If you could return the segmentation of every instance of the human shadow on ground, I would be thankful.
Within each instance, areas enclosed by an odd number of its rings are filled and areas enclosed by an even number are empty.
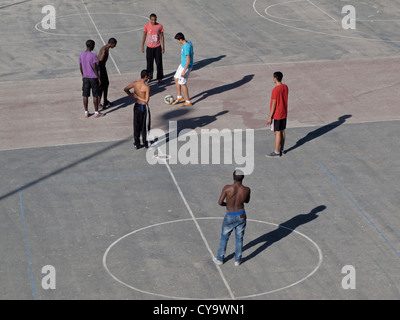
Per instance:
[[[175,72],[171,72],[171,73],[164,75],[163,79],[161,83],[159,83],[154,79],[149,83],[150,89],[150,97],[158,93],[163,92],[169,89],[172,85],[175,91],[175,85],[174,78]],[[127,107],[135,103],[134,99],[126,95],[125,95],[112,102],[112,106],[104,110],[105,114],[111,113]],[[198,70],[222,59],[226,57],[226,55],[221,55],[217,57],[204,59],[199,61],[196,61],[193,66],[193,70]],[[130,82],[132,82],[140,79],[140,73],[138,73],[137,77]],[[121,90],[123,93],[123,88]]]
[[[242,258],[242,263],[243,263],[255,257],[259,254],[265,250],[270,246],[288,236],[298,227],[302,225],[310,222],[318,217],[318,213],[328,208],[324,205],[321,205],[311,210],[308,214],[300,214],[282,223],[274,230],[262,235],[243,246],[243,253],[258,245],[261,245],[252,252],[246,256]],[[234,252],[225,258],[226,262],[234,257]]]
[[[247,75],[245,76],[241,79],[235,82],[228,84],[223,85],[218,87],[203,91],[203,92],[199,93],[192,97],[191,97],[193,105],[194,104],[196,104],[201,101],[211,96],[235,89],[249,82],[254,78],[254,74],[250,74],[252,75]],[[195,99],[198,98],[197,100]]]
[[[158,83],[158,81],[153,79],[149,84],[151,89],[151,95],[152,95],[169,90],[170,90],[170,87],[173,87],[174,92],[173,96],[177,95],[176,94],[174,77],[175,73],[175,71],[168,74],[164,75],[163,79],[161,83]],[[226,57],[226,55],[222,55],[213,58],[209,58],[194,62],[192,72],[193,72],[200,69],[205,67]]]
[[[310,132],[304,137],[298,140],[295,145],[285,150],[286,152],[287,153],[295,149],[312,140],[316,139],[341,125],[345,123],[346,119],[350,118],[353,116],[351,115],[344,115],[340,117],[339,117],[337,121],[331,123],[321,127],[311,132]]]
[[[157,143],[152,146],[154,147],[160,147],[178,137],[182,130],[192,130],[206,126],[217,120],[217,118],[224,115],[230,112],[225,110],[220,112],[219,112],[214,115],[207,115],[177,120],[176,128],[172,131],[166,133],[164,137],[159,137],[154,141]],[[167,120],[172,118],[175,119],[175,116],[184,114],[188,113],[190,109],[184,109],[180,110],[175,110],[168,113],[162,117]]]
[[[119,110],[130,106],[134,104],[135,102],[130,96],[126,95],[126,96],[113,101],[111,106],[106,109],[102,110],[104,114],[108,114]]]

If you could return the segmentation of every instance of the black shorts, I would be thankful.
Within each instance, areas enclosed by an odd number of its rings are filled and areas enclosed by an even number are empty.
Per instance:
[[[286,129],[286,118],[282,119],[276,120],[274,118],[273,122],[274,120],[274,131],[282,131]]]
[[[100,94],[99,82],[97,78],[83,78],[82,92],[82,96],[85,97],[90,97],[90,89],[92,89],[92,91],[93,97],[97,97],[101,95]]]

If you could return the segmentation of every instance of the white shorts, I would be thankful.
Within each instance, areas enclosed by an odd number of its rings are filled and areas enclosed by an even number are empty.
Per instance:
[[[181,75],[184,69],[180,64],[174,76],[174,78],[178,79],[178,84],[183,85],[185,85],[189,76],[190,72],[191,72],[192,68],[188,68],[185,73],[185,76],[183,77],[181,77]]]

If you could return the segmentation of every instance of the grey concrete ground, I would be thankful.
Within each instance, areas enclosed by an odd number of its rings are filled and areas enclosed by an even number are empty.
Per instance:
[[[400,2],[285,1],[95,1],[52,1],[57,13],[57,29],[44,31],[41,27],[43,3],[38,1],[7,1],[0,5],[1,46],[0,105],[1,115],[0,182],[0,299],[136,299],[295,299],[379,299],[400,299],[399,251],[399,127],[398,48],[400,41],[397,34]],[[148,15],[155,10],[165,27],[167,39],[164,67],[168,76],[163,86],[152,85],[152,108],[155,127],[168,131],[167,121],[178,120],[179,129],[255,129],[254,170],[244,181],[252,190],[244,247],[244,263],[239,267],[233,267],[234,239],[229,240],[227,262],[219,268],[213,264],[212,255],[216,253],[224,209],[216,204],[223,185],[230,183],[235,164],[148,164],[145,149],[134,151],[131,144],[132,102],[123,95],[122,88],[145,67],[145,56],[140,52],[141,30]],[[119,39],[108,63],[111,99],[119,103],[102,119],[83,119],[77,58],[88,38],[94,38],[98,48],[112,35]],[[276,67],[283,71],[290,90],[286,153],[281,159],[268,159],[264,156],[273,149],[273,134],[262,124],[272,88],[271,75]],[[196,103],[192,109],[172,108],[161,103],[163,96],[174,91],[171,77],[179,61],[179,47],[172,38],[180,30],[195,43],[195,59],[198,63],[190,79],[192,94]],[[342,7],[351,3],[357,10],[357,30],[341,29]],[[42,267],[52,265],[56,271],[56,290],[44,290]],[[342,267],[352,265],[356,272],[356,289],[344,289]]]

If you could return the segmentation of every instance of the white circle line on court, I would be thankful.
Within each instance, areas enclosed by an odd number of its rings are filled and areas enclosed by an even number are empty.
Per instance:
[[[85,36],[85,34],[81,33],[82,34],[66,33],[50,32],[39,28],[39,25],[43,22],[41,21],[35,25],[35,29],[40,32],[47,34],[49,34],[55,36],[69,36],[73,37],[78,36]],[[89,13],[93,16],[94,15],[123,15],[140,17],[145,19],[148,20],[148,18],[144,16],[130,13],[103,13],[99,12],[101,13]],[[141,27],[139,28],[131,29],[123,31],[120,31],[112,33],[108,33],[102,34],[104,36],[115,35],[127,33],[136,32],[144,29]],[[76,16],[85,16],[88,14],[82,13],[77,13],[79,14],[74,14],[56,17],[59,19]]]
[[[181,297],[161,294],[148,291],[137,288],[121,280],[110,271],[107,264],[107,257],[112,248],[121,241],[126,238],[141,231],[151,228],[180,222],[189,222],[194,220],[191,217],[186,219],[182,219],[163,222],[147,226],[133,231],[115,240],[106,250],[103,256],[102,263],[106,271],[115,281],[128,288],[145,294],[162,297],[163,298],[182,299],[189,300],[219,300],[225,298],[195,298]],[[248,222],[251,222],[267,224],[289,230],[301,236],[310,242],[311,242],[318,252],[318,263],[311,272],[299,280],[286,286],[265,292],[242,296],[235,297],[235,299],[247,299],[269,294],[284,290],[294,286],[310,278],[321,266],[323,259],[322,251],[321,250],[316,242],[306,235],[296,230],[273,223],[259,220],[247,219]],[[224,217],[203,217],[201,218],[196,218],[196,220],[222,220]]]
[[[273,19],[269,18],[265,15],[261,14],[256,8],[256,4],[258,0],[254,0],[253,5],[253,10],[261,17],[269,21],[282,26],[285,27],[301,31],[303,31],[324,35],[333,36],[343,38],[358,40],[373,41],[381,42],[398,43],[400,42],[400,40],[394,40],[378,39],[362,37],[350,36],[338,34],[319,31],[311,30],[294,26],[277,21]],[[375,22],[375,20],[371,19],[373,20],[368,20],[371,22]],[[396,20],[386,20],[389,21],[398,21]],[[382,22],[382,20],[379,21]]]
[[[331,19],[321,20],[300,19],[294,19],[286,18],[274,15],[268,12],[268,10],[272,8],[272,7],[285,5],[291,3],[305,2],[305,0],[296,0],[294,1],[288,1],[286,2],[273,4],[269,6],[265,9],[265,13],[269,16],[273,18],[290,21],[301,22],[314,22],[312,23],[321,22],[325,23],[332,22],[338,22]]]

